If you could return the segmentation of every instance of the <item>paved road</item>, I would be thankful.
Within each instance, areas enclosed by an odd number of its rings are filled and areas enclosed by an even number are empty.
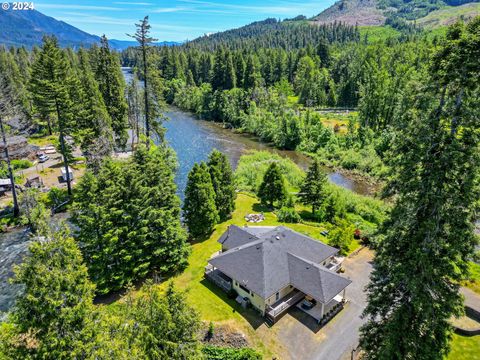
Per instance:
[[[468,288],[463,287],[460,289],[460,293],[464,296],[465,299],[464,302],[466,306],[468,306],[473,309],[480,313],[480,295],[476,293]]]
[[[346,260],[344,264],[346,271],[343,275],[351,279],[352,283],[347,289],[346,296],[349,302],[343,311],[338,314],[334,319],[323,328],[318,330],[311,318],[300,310],[293,309],[276,324],[279,329],[279,337],[290,353],[284,358],[307,360],[337,360],[350,359],[351,350],[358,344],[359,328],[365,322],[360,317],[366,304],[366,296],[363,290],[368,282],[370,273],[372,269],[371,261],[374,253],[367,249],[363,249],[359,254]]]

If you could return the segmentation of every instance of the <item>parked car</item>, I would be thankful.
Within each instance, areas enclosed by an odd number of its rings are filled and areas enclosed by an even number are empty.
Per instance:
[[[308,296],[306,296],[303,301],[301,305],[303,309],[309,310],[313,308],[316,304],[316,300]]]
[[[38,159],[40,163],[43,163],[47,161],[48,159],[49,161],[49,156],[44,154],[42,154],[38,156]]]

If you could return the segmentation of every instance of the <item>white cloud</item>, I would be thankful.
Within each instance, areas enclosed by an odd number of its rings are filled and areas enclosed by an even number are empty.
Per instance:
[[[41,9],[43,8],[48,9],[63,10],[61,9],[86,10],[95,10],[99,11],[103,10],[108,11],[124,11],[127,9],[124,9],[116,7],[102,6],[86,5],[64,4],[56,4],[42,3],[38,3],[40,4],[36,4],[36,8]]]
[[[152,6],[153,4],[154,3],[142,2],[129,2],[119,1],[117,2],[113,2],[114,4],[123,5],[128,5],[145,6]]]

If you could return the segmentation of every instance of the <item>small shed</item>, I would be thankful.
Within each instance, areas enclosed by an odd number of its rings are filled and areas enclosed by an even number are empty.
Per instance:
[[[6,189],[6,190],[10,190],[12,186],[11,180],[8,178],[6,179],[0,179],[0,187]]]
[[[66,171],[64,167],[62,167],[61,170],[62,177],[65,182],[67,181],[67,175]],[[68,168],[70,181],[72,181],[74,178],[73,170],[69,167]]]

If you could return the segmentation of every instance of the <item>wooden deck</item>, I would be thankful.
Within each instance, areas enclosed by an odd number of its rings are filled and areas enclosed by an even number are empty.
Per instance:
[[[272,305],[267,307],[266,312],[266,316],[274,322],[277,317],[286,311],[291,307],[296,304],[302,299],[304,298],[305,294],[300,291],[295,289],[290,293]]]

